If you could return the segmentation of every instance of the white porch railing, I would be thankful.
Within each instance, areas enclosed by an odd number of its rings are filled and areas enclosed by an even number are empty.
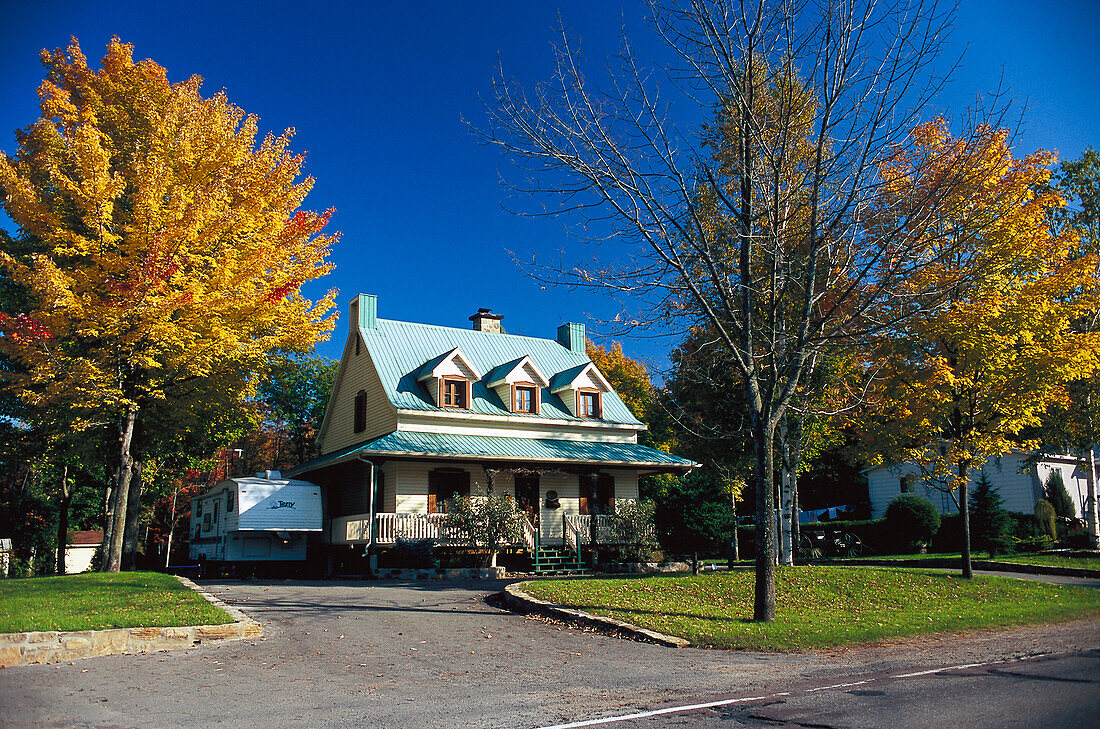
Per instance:
[[[613,528],[612,515],[600,514],[596,515],[567,515],[563,516],[567,546],[574,548],[569,542],[571,531],[579,546],[590,544],[594,541],[601,544],[614,544],[618,541]]]
[[[380,544],[394,544],[398,539],[411,540],[431,539],[443,544],[469,541],[463,531],[447,525],[447,515],[443,513],[428,514],[408,513],[377,513],[376,518],[377,527],[375,543]]]
[[[526,515],[521,515],[522,523],[522,535],[523,541],[528,550],[533,552],[538,545],[538,536],[534,526]]]

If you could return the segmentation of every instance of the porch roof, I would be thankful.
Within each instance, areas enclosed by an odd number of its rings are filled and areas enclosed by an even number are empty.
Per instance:
[[[436,433],[409,431],[395,431],[383,436],[330,453],[302,464],[285,472],[289,475],[297,475],[361,456],[477,461],[497,461],[536,464],[581,465],[632,467],[664,471],[686,471],[698,465],[692,461],[639,444]]]

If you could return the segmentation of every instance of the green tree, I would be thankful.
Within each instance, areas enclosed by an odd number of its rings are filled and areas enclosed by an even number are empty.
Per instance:
[[[522,514],[512,496],[490,492],[486,497],[473,497],[461,496],[456,498],[447,514],[447,525],[464,536],[471,547],[486,549],[486,566],[497,567],[497,557],[502,546],[515,543],[522,534]]]
[[[1044,498],[1053,508],[1057,517],[1061,519],[1075,519],[1077,515],[1076,506],[1066,487],[1060,470],[1056,469],[1050,472],[1044,486]]]
[[[670,483],[666,495],[656,504],[655,519],[660,543],[669,554],[688,556],[692,562],[693,572],[698,572],[699,557],[725,553],[726,547],[735,534],[735,519],[722,479],[712,473],[693,472]]]
[[[923,550],[939,529],[941,522],[940,514],[931,501],[923,497],[910,494],[901,494],[888,505],[885,515],[885,520],[890,531],[894,534],[911,550]]]
[[[989,552],[990,557],[1009,551],[1009,515],[1003,508],[1003,499],[983,469],[971,495],[970,506],[970,515],[971,531],[975,548]]]
[[[290,458],[295,465],[317,456],[315,440],[336,375],[338,362],[325,357],[305,356],[282,356],[273,360],[269,371],[258,387],[257,398],[263,409],[262,415],[275,432],[276,443],[270,466],[277,467],[284,459],[281,444],[283,440],[288,441]]]

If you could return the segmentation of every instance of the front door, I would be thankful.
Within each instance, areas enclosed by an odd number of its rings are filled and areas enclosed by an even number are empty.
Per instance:
[[[515,476],[515,490],[517,504],[535,528],[539,529],[540,499],[539,476]]]

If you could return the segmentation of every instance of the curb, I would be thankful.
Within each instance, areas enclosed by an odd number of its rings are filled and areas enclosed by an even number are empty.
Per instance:
[[[637,640],[654,643],[668,647],[680,648],[689,646],[690,642],[680,637],[668,635],[642,628],[620,620],[593,615],[582,611],[561,607],[527,594],[521,588],[524,583],[515,583],[505,587],[505,603],[517,611],[538,613],[573,623],[610,631]]]
[[[263,629],[259,623],[199,587],[189,579],[177,576],[181,583],[196,592],[209,602],[229,614],[235,622],[226,624],[165,627],[140,627],[78,631],[36,631],[13,633],[0,633],[0,669],[21,665],[58,663],[99,656],[144,653],[189,648],[203,644],[260,637]]]

